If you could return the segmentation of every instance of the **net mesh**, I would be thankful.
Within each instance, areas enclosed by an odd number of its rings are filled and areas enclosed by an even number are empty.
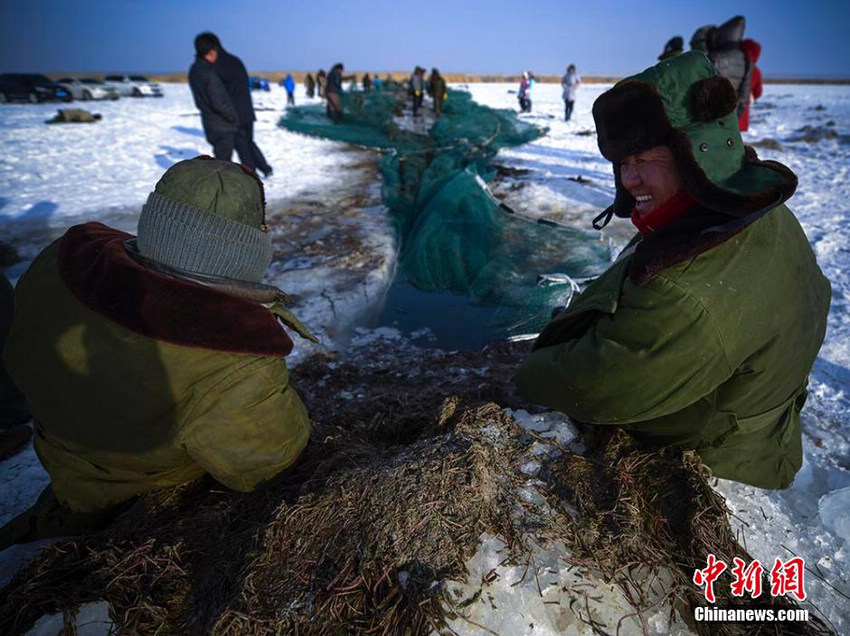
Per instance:
[[[381,162],[384,200],[400,239],[400,259],[406,280],[422,290],[468,295],[471,303],[494,308],[487,328],[505,337],[537,333],[548,322],[555,307],[565,305],[577,287],[574,281],[595,277],[610,264],[610,246],[596,234],[554,224],[543,224],[514,214],[494,197],[486,185],[495,175],[491,162],[500,149],[525,144],[546,134],[546,130],[517,118],[513,111],[492,109],[478,104],[465,91],[449,90],[441,118],[411,118],[406,112],[407,93],[401,85],[368,92],[342,93],[344,116],[336,125],[326,115],[323,106],[313,105],[290,109],[279,124],[287,130],[387,151]]]

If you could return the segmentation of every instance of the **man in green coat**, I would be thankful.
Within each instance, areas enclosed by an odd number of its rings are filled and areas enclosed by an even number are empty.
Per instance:
[[[74,534],[101,526],[141,493],[194,480],[207,473],[229,488],[247,492],[293,465],[307,444],[311,429],[307,411],[290,383],[285,357],[294,346],[279,320],[305,337],[314,339],[283,305],[283,292],[260,282],[272,258],[272,243],[266,223],[263,185],[237,164],[203,157],[174,164],[163,176],[141,210],[137,238],[95,222],[73,227],[40,254],[17,284],[15,315],[5,354],[6,369],[26,396],[36,422],[35,449],[52,482],[33,508],[0,530],[0,547],[49,536]]]
[[[793,193],[798,180],[788,168],[773,161],[759,161],[753,149],[744,147],[738,129],[734,88],[716,73],[704,53],[693,51],[667,60],[615,85],[596,100],[593,110],[601,153],[613,163],[616,189],[615,203],[595,220],[603,225],[613,216],[630,217],[640,232],[609,270],[596,280],[544,329],[517,375],[518,386],[527,397],[585,423],[621,425],[646,443],[694,448],[716,476],[766,488],[787,488],[802,464],[800,413],[806,398],[807,377],[824,337],[831,291],[799,223],[784,203]]]

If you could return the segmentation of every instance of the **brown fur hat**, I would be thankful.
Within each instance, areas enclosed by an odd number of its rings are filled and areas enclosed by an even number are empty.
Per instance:
[[[671,150],[682,179],[684,189],[699,203],[707,208],[731,217],[743,217],[769,206],[775,206],[791,197],[797,187],[797,177],[785,166],[775,161],[760,161],[752,148],[744,146],[737,124],[735,91],[727,79],[717,76],[709,59],[701,52],[692,51],[663,61],[639,74],[622,80],[595,101],[593,108],[600,152],[613,163],[616,188],[615,202],[607,212],[625,218],[631,214],[635,199],[621,185],[619,164],[625,157],[664,144]]]

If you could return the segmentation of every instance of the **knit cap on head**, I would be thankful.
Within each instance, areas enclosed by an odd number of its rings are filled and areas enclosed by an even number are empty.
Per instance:
[[[199,157],[174,164],[162,177],[144,205],[139,219],[137,243],[141,255],[168,266],[197,273],[255,282],[260,281],[271,261],[273,253],[270,234],[264,224],[265,204],[262,185],[235,163]]]

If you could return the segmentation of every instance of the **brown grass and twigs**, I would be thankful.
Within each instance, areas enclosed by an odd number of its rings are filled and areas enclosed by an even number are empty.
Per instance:
[[[446,591],[445,581],[467,579],[466,565],[485,531],[502,538],[518,563],[527,553],[526,537],[566,545],[574,564],[618,585],[645,624],[646,613],[662,608],[689,621],[702,596],[689,580],[709,552],[727,560],[746,555],[729,528],[724,501],[711,489],[696,455],[673,449],[654,451],[640,448],[625,434],[614,430],[586,432],[587,451],[580,455],[565,448],[546,462],[539,475],[548,509],[521,516],[516,492],[528,479],[519,466],[538,437],[521,428],[502,408],[533,408],[514,393],[510,375],[529,344],[498,344],[476,353],[424,350],[396,341],[377,341],[361,348],[349,360],[319,354],[300,364],[293,374],[315,424],[312,441],[298,466],[255,493],[230,492],[208,479],[145,496],[105,531],[51,546],[0,594],[0,633],[21,634],[45,613],[70,610],[84,602],[105,599],[124,634],[417,634],[448,631],[446,620],[462,610]],[[795,632],[786,624],[739,625],[711,624],[714,634],[829,633],[814,619]],[[606,633],[587,611],[585,621],[591,631]],[[719,585],[720,605],[742,603],[726,596]],[[772,601],[773,607],[794,605],[785,599]]]

